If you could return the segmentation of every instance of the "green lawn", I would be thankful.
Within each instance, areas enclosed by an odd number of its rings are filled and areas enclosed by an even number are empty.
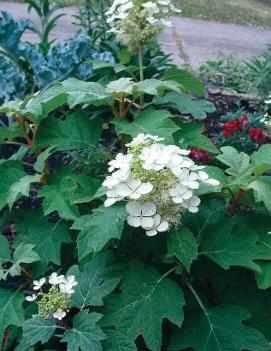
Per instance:
[[[182,10],[182,15],[186,17],[191,17],[230,23],[242,24],[247,25],[265,28],[271,28],[271,0],[175,0],[175,5]]]

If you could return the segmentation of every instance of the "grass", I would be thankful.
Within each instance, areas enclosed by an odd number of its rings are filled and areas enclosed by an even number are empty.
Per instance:
[[[271,29],[271,0],[175,0],[175,5],[182,10],[182,15],[186,17],[191,17],[214,21],[229,23],[241,24],[263,28]]]

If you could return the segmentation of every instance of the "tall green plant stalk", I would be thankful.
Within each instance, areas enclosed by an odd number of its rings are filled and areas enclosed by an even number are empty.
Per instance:
[[[138,55],[139,69],[140,77],[140,81],[143,81],[144,79],[144,60],[143,49],[142,45],[140,45],[138,51]],[[140,98],[140,106],[143,107],[144,103],[144,96],[143,94]]]

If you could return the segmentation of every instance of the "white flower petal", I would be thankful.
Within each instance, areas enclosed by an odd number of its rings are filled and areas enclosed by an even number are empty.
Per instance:
[[[130,216],[127,217],[127,222],[130,226],[135,227],[140,227],[141,225],[141,217],[135,217],[130,215]]]
[[[151,217],[142,217],[141,220],[141,227],[145,229],[151,229],[154,225],[154,219]]]
[[[131,202],[128,202],[126,206],[126,209],[127,213],[133,216],[141,216],[141,211],[142,207],[140,203],[135,201]]]
[[[162,221],[156,228],[158,232],[164,232],[168,230],[169,228],[169,223],[166,221]]]
[[[154,229],[148,231],[146,231],[146,235],[150,237],[155,236],[156,236],[158,232]]]
[[[153,203],[149,202],[142,204],[142,215],[145,216],[153,216],[156,212],[156,205]]]
[[[150,193],[153,189],[153,185],[151,183],[147,182],[148,183],[142,183],[138,189],[137,190],[138,193],[142,195],[144,195]]]
[[[210,179],[212,178],[208,179],[204,182],[207,184],[209,184],[213,186],[219,186],[220,184],[220,182],[218,180],[214,179]]]
[[[189,212],[193,213],[197,213],[199,211],[198,207],[189,206],[188,209]]]

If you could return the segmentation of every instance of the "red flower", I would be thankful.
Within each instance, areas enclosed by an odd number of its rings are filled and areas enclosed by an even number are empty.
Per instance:
[[[238,121],[231,120],[227,122],[226,122],[224,126],[224,129],[232,131],[234,131],[238,130],[238,126],[239,127],[236,122]]]
[[[266,138],[266,135],[264,134],[263,129],[259,128],[250,128],[249,127],[248,132],[250,138],[255,140],[259,142],[263,142]]]
[[[249,119],[247,115],[245,113],[242,117],[241,121],[242,127],[245,125],[249,124]]]
[[[191,157],[196,160],[201,161],[208,161],[208,162],[212,161],[212,157],[205,151],[201,149],[191,148],[190,149],[191,153]]]
[[[234,133],[234,132],[230,130],[224,129],[223,132],[223,136],[226,138],[231,137]]]

